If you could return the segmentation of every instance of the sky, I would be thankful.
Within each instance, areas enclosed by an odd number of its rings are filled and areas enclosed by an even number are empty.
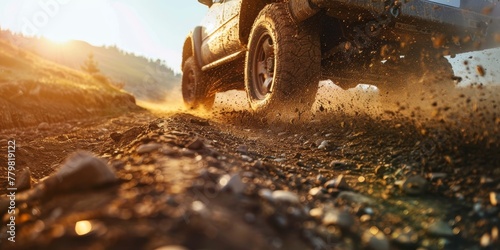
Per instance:
[[[43,36],[54,41],[61,42],[72,40],[82,40],[96,46],[109,45],[115,45],[123,50],[155,59],[165,60],[167,65],[180,73],[182,48],[185,37],[195,26],[199,25],[208,8],[194,0],[184,0],[180,1],[168,0],[0,0],[0,27],[28,35]]]

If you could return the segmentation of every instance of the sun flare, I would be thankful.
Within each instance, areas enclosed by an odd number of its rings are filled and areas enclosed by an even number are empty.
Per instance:
[[[62,36],[58,37],[59,36],[52,36],[50,37],[46,37],[47,39],[56,44],[63,45],[64,45],[71,41],[73,39],[66,37]]]

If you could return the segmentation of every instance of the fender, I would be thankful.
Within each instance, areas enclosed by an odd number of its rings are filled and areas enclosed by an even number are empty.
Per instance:
[[[241,3],[239,30],[240,40],[242,44],[246,45],[248,42],[249,35],[254,22],[260,11],[268,4],[275,2],[281,2],[284,0],[242,0]],[[291,15],[295,22],[299,23],[315,15],[320,10],[315,4],[311,3],[311,0],[289,0],[288,4],[290,9]]]
[[[290,13],[292,17],[296,23],[299,23],[311,17],[317,13],[318,13],[320,9],[316,6],[310,3],[310,0],[290,0],[288,4],[289,4]]]
[[[185,68],[184,67],[185,61],[194,54],[193,49],[192,36],[192,32],[190,32],[188,36],[187,36],[183,46],[182,57],[181,69]]]
[[[200,68],[203,66],[202,63],[201,44],[202,46],[202,28],[201,26],[197,26],[193,31],[192,37],[193,49],[193,56],[194,56],[197,63]]]
[[[274,1],[268,0],[241,0],[241,5],[239,21],[239,34],[241,43],[246,46],[248,44],[249,36],[251,29],[256,18],[260,12],[265,6]]]
[[[201,36],[202,28],[201,26],[197,26],[188,36],[185,41],[183,46],[182,61],[181,68],[183,68],[185,62],[189,57],[194,56],[195,60],[197,64],[200,68],[202,67],[201,62],[202,62],[201,53],[201,46],[202,40]]]

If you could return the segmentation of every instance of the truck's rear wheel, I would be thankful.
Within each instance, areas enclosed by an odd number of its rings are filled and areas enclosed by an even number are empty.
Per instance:
[[[321,70],[321,56],[319,36],[315,28],[306,23],[296,24],[289,15],[286,4],[276,3],[265,6],[255,21],[250,36],[245,68],[245,86],[251,108],[255,111],[274,112],[301,113],[310,110],[317,93]]]
[[[189,57],[185,62],[183,67],[182,86],[182,93],[185,106],[189,109],[194,109],[203,108],[207,110],[211,109],[214,103],[215,95],[208,92],[209,85],[207,79],[195,61],[194,57]]]

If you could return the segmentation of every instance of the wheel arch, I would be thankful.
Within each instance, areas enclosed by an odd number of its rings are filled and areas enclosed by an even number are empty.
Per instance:
[[[192,40],[192,35],[191,32],[185,40],[183,47],[182,58],[181,69],[184,68],[184,65],[187,59],[194,55]]]
[[[201,39],[202,27],[198,26],[194,28],[194,29],[188,36],[185,41],[183,47],[181,68],[183,68],[185,63],[188,58],[192,56],[195,58],[195,61],[201,69],[202,65],[201,50],[202,37]]]
[[[239,32],[240,40],[242,44],[247,45],[249,40],[249,36],[253,25],[256,18],[262,9],[268,4],[275,2],[282,2],[279,0],[242,0],[241,5],[240,15],[239,22]]]

